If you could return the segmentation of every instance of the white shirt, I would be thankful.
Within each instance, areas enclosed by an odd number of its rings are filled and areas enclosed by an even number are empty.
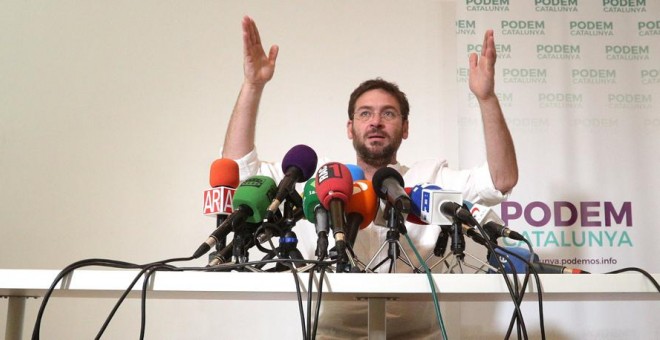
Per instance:
[[[424,183],[433,183],[447,190],[462,191],[464,200],[485,205],[495,205],[505,200],[509,196],[494,188],[487,164],[467,170],[451,170],[445,160],[429,159],[417,162],[409,167],[398,164],[389,165],[402,175],[406,186],[410,187]],[[387,306],[387,339],[401,338],[406,339],[438,339],[440,335],[431,298],[427,302],[406,302],[388,301]],[[349,339],[367,338],[367,302],[323,301],[317,336],[320,339]],[[375,254],[386,240],[387,228],[373,223],[359,232],[353,249],[358,259],[366,264],[375,256],[372,266],[387,258],[387,245],[381,253]],[[256,150],[253,150],[237,161],[239,168],[241,181],[255,175],[271,176],[277,184],[284,176],[280,163],[265,162],[258,159]],[[408,234],[423,258],[432,253],[440,228],[436,226],[426,226],[406,223]],[[314,259],[317,237],[314,226],[302,219],[294,228],[299,240],[298,248],[306,259]],[[403,235],[400,239],[404,251],[416,266],[419,264]],[[413,270],[398,261],[397,272],[410,272]],[[389,268],[389,261],[379,268],[377,272],[387,272]],[[329,161],[319,159],[318,166],[323,165]],[[299,185],[298,191],[302,193],[302,185]],[[375,221],[382,220],[382,217],[377,217]],[[378,215],[382,215],[381,208]]]

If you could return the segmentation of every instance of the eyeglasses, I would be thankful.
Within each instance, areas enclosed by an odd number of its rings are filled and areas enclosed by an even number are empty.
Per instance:
[[[353,118],[360,121],[365,121],[369,120],[376,115],[376,112],[368,110],[363,110],[358,112],[354,113]],[[386,110],[379,113],[382,120],[387,121],[392,121],[398,119],[401,115],[395,111],[391,110]]]

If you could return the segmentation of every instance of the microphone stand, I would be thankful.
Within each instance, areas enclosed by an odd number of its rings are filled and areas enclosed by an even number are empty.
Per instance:
[[[268,260],[272,259],[276,256],[280,259],[304,260],[302,254],[297,248],[298,239],[296,234],[291,229],[299,218],[299,213],[302,211],[301,204],[296,203],[299,201],[293,197],[301,198],[296,192],[295,195],[289,195],[284,203],[284,212],[278,222],[272,223],[263,223],[267,225],[271,224],[275,229],[279,230],[280,235],[279,246],[271,250],[258,246],[260,250],[266,253],[262,260]],[[278,262],[273,269],[266,270],[280,272],[290,270],[292,268]],[[304,272],[309,268],[300,262],[292,263],[296,268],[305,266],[306,267],[297,272]],[[260,264],[255,266],[256,269],[260,269],[266,264]],[[294,207],[298,207],[297,214],[293,211]]]
[[[243,264],[249,261],[248,245],[253,237],[253,232],[247,223],[242,224],[233,226],[234,231],[233,246],[233,256],[236,264]]]
[[[222,251],[227,245],[226,235],[223,237],[217,238],[217,241],[215,245],[215,250],[209,254],[208,259],[208,266],[212,265],[212,263],[216,262],[219,255]],[[216,215],[216,229],[226,220],[228,216],[223,214],[218,214],[220,215]]]
[[[386,239],[379,249],[365,267],[366,272],[373,272],[386,262],[390,261],[389,273],[396,273],[396,262],[399,260],[414,270],[414,272],[419,272],[419,269],[415,267],[399,241],[400,236],[400,232],[407,232],[401,215],[388,201],[386,204],[385,212],[387,220],[387,226],[388,230],[386,235]],[[385,246],[388,246],[388,256],[373,267],[370,267],[371,265],[385,248]]]
[[[450,246],[451,252],[444,256],[428,269],[432,269],[443,262],[447,267],[445,273],[464,273],[463,265],[464,266],[475,270],[475,273],[481,272],[488,273],[484,268],[485,267],[496,272],[498,271],[497,269],[485,262],[465,251],[466,246],[462,223],[458,219],[454,218],[451,226],[441,226],[441,231],[439,237],[439,241],[442,236],[442,233],[447,233],[451,238],[451,244]],[[482,265],[479,267],[466,262],[465,261],[465,255]],[[436,244],[433,255],[438,256],[442,256],[446,247],[446,243],[441,249],[442,253],[437,254],[438,244]],[[427,259],[427,263],[431,256],[431,255]],[[454,270],[458,267],[458,271]]]

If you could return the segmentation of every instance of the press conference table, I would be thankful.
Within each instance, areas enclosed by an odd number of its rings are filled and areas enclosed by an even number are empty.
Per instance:
[[[149,282],[147,299],[204,299],[227,300],[297,300],[296,287],[292,273],[208,272],[157,272]],[[385,339],[385,306],[387,300],[430,301],[430,287],[426,274],[326,274],[323,283],[323,300],[367,300],[369,304],[369,329],[370,339]],[[540,274],[544,301],[660,301],[660,295],[648,279],[637,273],[612,275],[600,274],[568,275],[552,274]],[[9,298],[5,340],[21,339],[26,299],[30,297],[43,297],[59,271],[54,270],[0,269],[0,296]],[[436,284],[436,291],[442,301],[510,301],[510,296],[502,276],[489,274],[432,274]],[[94,298],[119,297],[138,273],[134,270],[76,270],[58,285],[52,297],[58,298],[77,297]],[[535,300],[538,289],[532,279],[524,300]],[[299,273],[298,277],[302,292],[307,293],[308,273]],[[128,297],[134,298],[140,297],[141,281]],[[312,292],[318,291],[319,274],[315,274]],[[660,281],[660,274],[652,274],[656,281]],[[268,284],[264,284],[264,277],[268,278]]]

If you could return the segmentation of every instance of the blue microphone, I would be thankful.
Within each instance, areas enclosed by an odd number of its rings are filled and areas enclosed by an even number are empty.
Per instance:
[[[359,166],[352,164],[346,164],[344,165],[348,168],[352,178],[354,182],[359,180],[363,180],[366,179],[364,172]]]

